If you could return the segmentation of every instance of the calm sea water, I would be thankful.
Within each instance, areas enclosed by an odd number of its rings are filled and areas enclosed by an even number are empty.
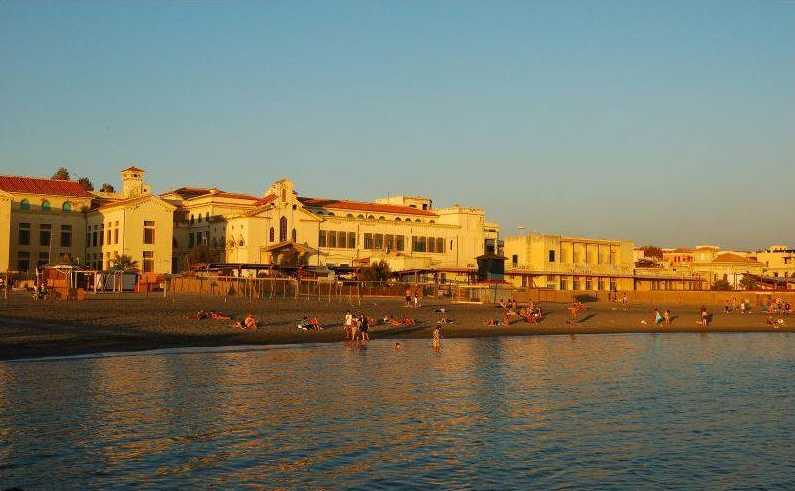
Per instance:
[[[202,353],[164,353],[27,362],[0,363],[0,489],[16,486],[24,489],[163,488],[426,488],[432,486],[487,489],[536,488],[795,488],[795,336],[784,334],[704,334],[571,336],[445,340],[441,352],[433,352],[428,340],[402,341],[403,349],[396,353],[391,342],[375,341],[361,351],[340,344]]]

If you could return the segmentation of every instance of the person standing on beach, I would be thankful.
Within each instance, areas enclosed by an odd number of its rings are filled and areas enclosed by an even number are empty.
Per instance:
[[[350,311],[346,311],[344,322],[344,326],[346,337],[346,339],[353,339],[353,325],[354,321],[353,316]]]
[[[439,351],[441,346],[441,327],[440,325],[436,325],[433,330],[433,339],[432,344],[434,351]]]
[[[705,306],[702,306],[700,311],[702,327],[707,329],[709,322],[709,314]]]
[[[671,324],[671,314],[669,309],[666,309],[663,315],[664,320],[665,322],[666,328],[670,328]]]
[[[367,316],[363,314],[361,318],[359,329],[362,341],[365,342],[369,341],[369,336],[368,332],[369,328],[369,322]]]
[[[654,312],[655,312],[655,325],[660,325],[663,321],[663,317],[658,308],[656,308]]]

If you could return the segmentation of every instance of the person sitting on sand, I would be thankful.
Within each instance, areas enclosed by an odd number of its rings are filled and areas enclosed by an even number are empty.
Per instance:
[[[454,321],[450,319],[445,316],[443,316],[438,322],[437,320],[437,324],[442,325],[449,325],[454,323]]]
[[[489,319],[483,322],[488,327],[499,327],[502,325],[502,321],[498,319]]]
[[[243,321],[243,325],[245,329],[252,330],[256,330],[257,328],[257,321],[255,317],[250,313],[248,313],[245,317]]]
[[[231,320],[231,316],[222,313],[217,311],[210,311],[208,314],[210,319],[217,320]]]
[[[209,318],[209,314],[205,311],[203,310],[201,310],[196,313],[196,319],[199,320],[204,320]]]
[[[416,323],[413,319],[407,316],[404,316],[401,321],[401,324],[404,326],[414,326]]]
[[[302,330],[307,331],[313,328],[312,324],[310,321],[309,317],[305,315],[306,316],[303,316],[301,321],[297,324],[298,329]]]

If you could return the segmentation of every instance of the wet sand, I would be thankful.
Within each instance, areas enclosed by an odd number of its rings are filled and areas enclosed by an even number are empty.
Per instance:
[[[18,294],[5,301],[0,299],[0,360],[181,347],[208,347],[345,341],[341,323],[346,310],[359,310],[374,318],[380,318],[387,314],[398,316],[408,315],[418,322],[411,328],[373,327],[370,331],[371,339],[430,338],[433,326],[442,315],[433,311],[443,306],[449,310],[448,317],[456,322],[443,328],[444,338],[492,336],[679,332],[793,332],[795,316],[785,318],[785,326],[777,329],[766,324],[767,315],[759,312],[742,316],[738,313],[722,314],[720,307],[712,307],[713,321],[707,330],[698,325],[699,311],[691,307],[671,308],[673,319],[671,327],[654,326],[653,311],[646,306],[632,305],[625,309],[612,304],[590,303],[574,325],[568,323],[569,315],[564,304],[541,304],[547,314],[541,323],[531,325],[522,321],[503,327],[486,327],[484,320],[502,318],[502,310],[494,306],[455,304],[440,300],[429,300],[419,309],[404,307],[401,300],[382,298],[363,299],[361,305],[313,300],[271,300],[251,303],[237,299],[210,298],[187,295],[165,299],[159,296],[127,295],[98,295],[80,303],[34,302],[26,295]],[[194,319],[199,309],[220,311],[240,319],[249,311],[257,317],[260,327],[255,331],[243,331],[233,328],[231,321]],[[315,315],[326,328],[320,332],[301,332],[295,326],[304,314]]]

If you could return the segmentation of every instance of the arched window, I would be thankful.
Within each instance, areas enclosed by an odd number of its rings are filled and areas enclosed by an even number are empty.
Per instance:
[[[369,215],[368,214],[367,219],[372,220],[376,219],[375,218],[373,215]]]
[[[269,233],[269,240],[270,242],[274,242],[275,240],[275,229],[272,227],[271,226]]]
[[[350,213],[349,212],[346,216],[346,218],[353,219],[354,217],[354,215]]]
[[[64,211],[68,212],[72,210],[72,203],[67,201],[63,203],[62,207],[63,211]]]
[[[195,218],[193,214],[191,214],[190,217],[190,224],[194,224]]]
[[[359,219],[363,219],[365,218],[364,215],[360,214],[356,217]]]
[[[326,215],[330,216],[334,216],[336,215],[332,212],[328,212],[328,214]]]
[[[295,228],[293,228],[291,233],[291,237],[293,242],[297,242],[297,233]]]
[[[50,205],[49,201],[45,199],[45,200],[42,201],[41,206],[42,210],[50,210]]]
[[[421,220],[419,219],[415,219],[415,222],[420,223],[421,223]]]
[[[25,199],[22,199],[20,203],[20,208],[24,210],[28,210],[30,209],[30,205],[29,200]]]
[[[206,212],[205,217],[205,221],[209,222],[210,220],[210,216],[209,212]]]
[[[286,201],[286,189],[283,188],[281,191],[281,201],[284,202]]]
[[[287,241],[288,228],[287,225],[287,218],[285,217],[281,217],[280,221],[279,240],[281,242]]]
[[[396,222],[400,222],[401,220],[401,218],[400,217],[396,217],[395,220]]]
[[[383,216],[379,216],[378,220],[381,221],[385,220],[385,217]]]
[[[198,223],[201,223],[203,218],[201,214],[199,214],[197,220]]]

